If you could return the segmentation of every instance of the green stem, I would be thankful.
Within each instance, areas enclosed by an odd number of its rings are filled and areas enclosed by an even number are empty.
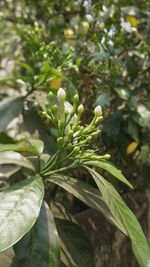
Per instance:
[[[46,173],[44,175],[41,173],[43,177],[46,177],[51,175],[57,173],[65,171],[69,169],[73,169],[73,168],[77,167],[77,164],[72,164],[66,167],[63,167],[59,169],[54,170]]]

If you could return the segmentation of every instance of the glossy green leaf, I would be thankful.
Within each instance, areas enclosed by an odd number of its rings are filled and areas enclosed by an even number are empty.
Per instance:
[[[113,215],[117,221],[121,224],[124,229],[124,230],[131,240],[133,248],[134,253],[138,261],[142,267],[146,267],[150,266],[150,250],[149,246],[142,229],[135,216],[122,199],[121,197],[113,186],[100,175],[100,174],[93,170],[87,167],[88,170],[92,176],[101,192],[104,200],[107,205],[110,209]]]
[[[38,150],[33,146],[25,146],[17,144],[0,144],[0,152],[10,151],[23,152],[29,152],[33,154],[38,155]]]
[[[61,259],[63,263],[63,266],[74,267],[94,267],[93,254],[93,249],[89,242],[88,241],[80,227],[75,223],[67,220],[61,219],[56,219],[56,223],[59,235],[61,242]]]
[[[10,122],[21,113],[22,107],[23,102],[21,97],[18,98],[14,97],[12,98],[8,97],[1,101],[0,106],[0,132],[3,132],[6,128],[9,123]]]
[[[60,247],[59,240],[55,223],[53,215],[50,210],[48,206],[44,201],[39,215],[39,217],[36,223],[30,231],[14,246],[16,256],[11,267],[47,267],[59,267],[60,265]]]
[[[27,179],[21,182],[16,184],[8,189],[0,193],[0,238],[0,252],[10,247],[14,244],[31,229],[38,217],[40,210],[42,202],[44,191],[42,179],[38,177],[34,179]]]
[[[121,170],[118,169],[113,165],[109,162],[105,160],[90,160],[85,162],[84,161],[84,165],[97,167],[105,170],[110,173],[115,177],[122,182],[126,184],[130,187],[133,188],[132,184],[125,178],[121,171]]]
[[[118,223],[112,215],[109,209],[105,203],[101,194],[99,191],[90,185],[82,181],[62,175],[56,174],[57,175],[52,175],[47,181],[54,183],[61,187],[72,194],[86,204],[86,205],[99,211],[112,223],[116,225],[122,230],[120,231],[124,231],[120,224]]]
[[[10,152],[0,152],[0,165],[5,164],[13,164],[23,167],[30,169],[34,171],[34,168],[31,162],[26,158],[20,154],[16,152],[8,151]]]

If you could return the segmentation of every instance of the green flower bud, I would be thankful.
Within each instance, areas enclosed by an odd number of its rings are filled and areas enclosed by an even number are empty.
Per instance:
[[[84,110],[84,107],[81,103],[78,108],[78,113],[81,114],[82,114]]]
[[[72,144],[70,143],[68,143],[67,148],[69,150],[73,149],[72,148]]]
[[[107,154],[106,153],[103,157],[106,159],[110,159],[111,155]]]
[[[91,136],[95,136],[98,135],[101,131],[102,130],[98,130],[96,131],[92,133],[91,132]]]
[[[58,146],[62,145],[63,141],[63,139],[64,138],[61,137],[57,138],[57,140]]]
[[[69,139],[73,136],[74,132],[75,131],[71,130],[68,132],[68,137]]]
[[[92,136],[88,136],[86,139],[86,140],[88,143],[91,142],[92,138]]]
[[[74,147],[73,152],[75,154],[79,153],[80,149],[80,147]]]
[[[48,108],[48,103],[49,102],[45,101],[45,107]]]
[[[52,99],[54,95],[53,94],[50,90],[49,94],[49,98]]]
[[[77,102],[79,101],[79,95],[77,93],[74,97],[74,102],[78,103]]]

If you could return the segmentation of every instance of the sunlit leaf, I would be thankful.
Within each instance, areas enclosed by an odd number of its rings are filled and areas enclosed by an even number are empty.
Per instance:
[[[0,194],[0,237],[1,235],[0,242],[0,252],[10,247],[14,244],[30,230],[34,224],[38,217],[40,210],[42,202],[44,192],[42,179],[38,177],[34,179],[27,179],[23,181],[12,186],[1,193]]]
[[[124,229],[124,230],[131,240],[133,248],[134,253],[138,261],[142,267],[146,267],[150,266],[150,249],[147,241],[145,237],[142,229],[135,216],[132,212],[127,206],[113,186],[100,175],[100,174],[93,170],[89,168],[87,168],[90,173],[95,181],[102,195],[105,202],[111,211],[116,220],[121,224]]]
[[[32,170],[33,171],[35,170],[33,165],[32,164],[27,158],[16,152],[8,151],[10,152],[0,152],[0,165],[7,164],[12,164],[27,168]]]
[[[105,160],[91,160],[84,162],[84,165],[92,166],[100,168],[105,170],[110,173],[115,177],[122,182],[126,184],[130,187],[133,188],[132,184],[128,181],[122,173],[121,170],[118,169],[113,165],[109,162]]]
[[[33,146],[25,146],[18,144],[0,144],[0,152],[10,151],[25,152],[29,152],[33,154],[37,155],[39,154],[37,149]]]

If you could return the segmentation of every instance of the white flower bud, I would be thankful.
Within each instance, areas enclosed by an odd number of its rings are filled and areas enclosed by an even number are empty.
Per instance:
[[[64,101],[66,97],[66,93],[64,89],[63,88],[59,88],[58,92],[57,93],[57,97],[59,101]]]
[[[102,109],[100,105],[96,106],[96,108],[94,109],[94,113],[96,117],[97,116],[98,117],[102,115]]]

